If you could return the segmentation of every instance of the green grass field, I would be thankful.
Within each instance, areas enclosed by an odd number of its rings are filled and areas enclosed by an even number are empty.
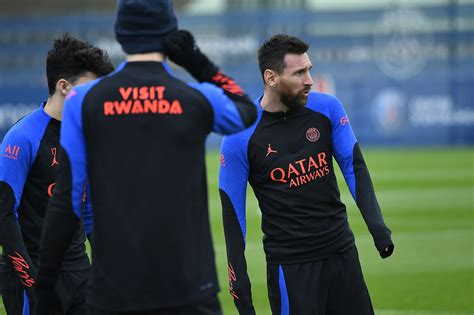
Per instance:
[[[340,174],[338,178],[343,200],[348,207],[350,223],[355,235],[366,280],[377,315],[452,315],[474,314],[474,148],[456,149],[447,149],[392,150],[372,149],[364,152],[386,222],[391,229],[396,248],[393,256],[386,260],[380,259],[358,209],[356,207]],[[260,222],[261,216],[253,192],[249,190],[247,217],[247,248],[246,253],[252,285],[254,302],[258,314],[270,314],[266,290],[266,273],[261,238]],[[221,287],[220,299],[224,309],[224,314],[237,314],[227,290],[227,280],[226,259],[220,205],[217,189],[219,156],[217,152],[210,152],[207,157],[211,220]],[[0,308],[0,314],[4,315],[4,310]]]

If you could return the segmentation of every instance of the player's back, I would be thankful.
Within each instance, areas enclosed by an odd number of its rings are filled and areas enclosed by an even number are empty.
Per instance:
[[[82,121],[86,145],[88,170],[94,218],[93,268],[91,302],[94,306],[120,310],[151,309],[193,303],[215,294],[218,290],[207,207],[206,175],[204,161],[204,146],[206,137],[213,127],[213,111],[209,102],[201,92],[176,79],[168,73],[165,65],[157,62],[134,62],[123,64],[116,73],[89,86],[82,103]]]

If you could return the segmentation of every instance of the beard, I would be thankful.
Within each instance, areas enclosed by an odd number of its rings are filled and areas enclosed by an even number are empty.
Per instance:
[[[293,92],[286,88],[283,88],[280,94],[280,99],[284,106],[285,105],[289,110],[301,108],[305,106],[307,102],[308,96],[303,93],[308,90],[307,89],[303,89],[299,91],[295,92]]]

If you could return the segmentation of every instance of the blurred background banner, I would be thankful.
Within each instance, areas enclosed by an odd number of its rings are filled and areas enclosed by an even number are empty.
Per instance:
[[[344,104],[359,141],[363,144],[378,145],[474,145],[474,1],[454,1],[427,0],[421,1],[347,0],[343,1],[299,0],[229,0],[187,1],[174,1],[180,27],[191,30],[196,36],[199,46],[218,64],[241,84],[254,99],[262,93],[262,82],[257,61],[257,49],[264,40],[277,33],[284,33],[301,37],[311,45],[309,53],[314,67],[315,90],[336,95]],[[46,53],[55,37],[67,32],[107,50],[116,65],[125,57],[115,40],[113,30],[115,1],[23,1],[1,3],[0,22],[0,137],[20,117],[34,109],[47,98],[45,67]],[[191,80],[182,70],[174,69],[178,76]]]

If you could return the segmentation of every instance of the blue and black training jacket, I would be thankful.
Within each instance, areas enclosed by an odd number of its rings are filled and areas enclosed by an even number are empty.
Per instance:
[[[259,111],[258,119],[250,128],[240,133],[223,138],[219,182],[227,249],[230,290],[240,314],[254,314],[245,257],[246,215],[246,198],[247,182],[251,185],[258,201],[262,216],[263,242],[267,263],[280,265],[309,262],[323,259],[354,246],[354,237],[347,220],[346,207],[341,200],[334,170],[333,156],[337,161],[352,195],[360,210],[378,249],[382,256],[385,248],[392,246],[390,231],[385,224],[374,191],[367,167],[343,106],[335,97],[326,94],[310,92],[306,106],[286,112],[273,113],[261,110],[260,104],[261,98],[256,101]]]
[[[56,276],[54,269],[69,237],[67,226],[82,218],[82,212],[79,200],[87,176],[90,186],[94,224],[92,239],[92,270],[88,302],[95,308],[111,311],[128,311],[151,310],[193,304],[214,296],[219,289],[217,280],[209,221],[205,161],[205,140],[209,133],[231,134],[243,130],[255,121],[257,110],[252,102],[235,82],[219,72],[208,82],[187,84],[171,75],[166,62],[123,62],[114,73],[74,88],[66,100],[61,131],[61,173],[58,180],[58,188],[50,204],[42,241],[43,253],[40,258],[39,282],[48,287]]]
[[[34,286],[38,264],[40,238],[48,202],[56,189],[56,182],[59,166],[62,162],[58,155],[59,145],[59,137],[61,122],[49,116],[44,110],[44,103],[39,108],[21,119],[7,132],[0,146],[0,243],[3,248],[2,259],[5,263],[4,272],[12,271],[16,272],[23,287],[28,291]],[[89,268],[89,263],[84,244],[85,239],[84,226],[79,222],[72,229],[74,236],[60,265],[61,270],[84,270]],[[85,208],[84,224],[88,232],[92,229],[90,202]],[[81,199],[81,209],[83,204]]]

